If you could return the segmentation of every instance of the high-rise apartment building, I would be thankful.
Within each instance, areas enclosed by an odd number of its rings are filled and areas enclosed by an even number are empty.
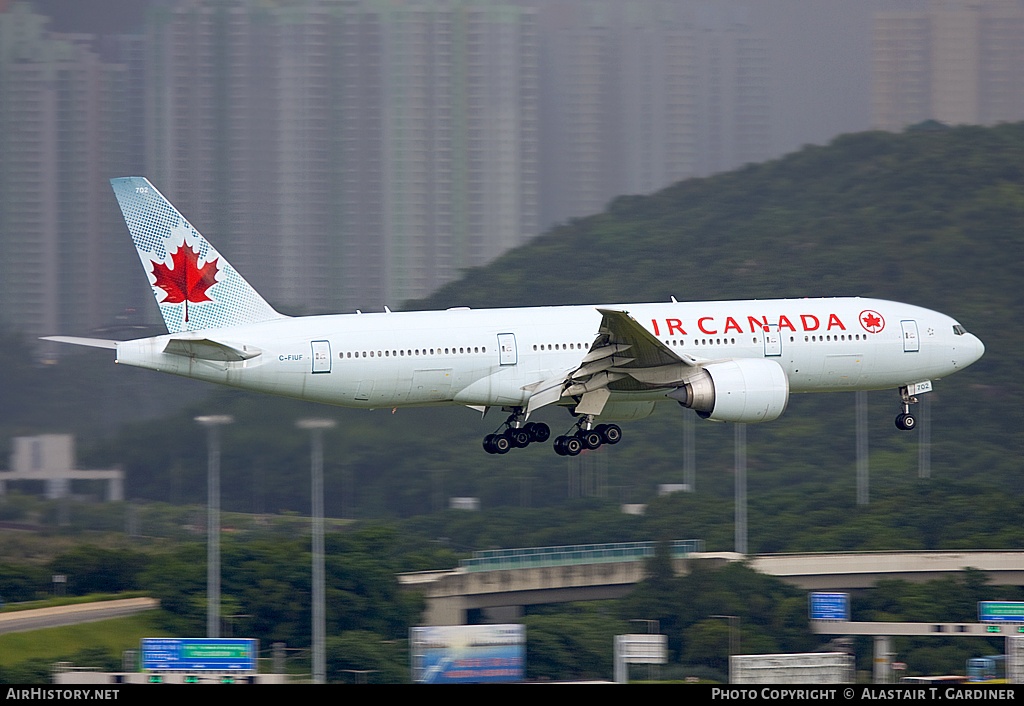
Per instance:
[[[89,329],[114,322],[138,288],[125,282],[122,270],[134,256],[130,244],[124,240],[116,205],[110,204],[108,176],[133,168],[127,149],[137,133],[131,110],[133,71],[124,64],[108,60],[100,52],[100,41],[92,36],[48,34],[46,19],[25,3],[14,3],[0,14],[0,322],[4,327],[34,336]],[[129,36],[108,42],[105,48],[114,53],[130,54],[135,43]]]
[[[756,27],[743,3],[709,3],[680,0],[553,0],[537,4],[542,28],[544,96],[542,114],[544,189],[542,221],[544,225],[601,211],[615,195],[649,193],[684,178],[712,173],[768,158],[771,150],[769,89],[770,61],[763,29]]]
[[[772,64],[764,27],[743,0],[151,0],[138,36],[59,36],[46,31],[46,20],[17,1],[0,14],[0,255],[0,308],[6,324],[31,333],[77,332],[108,323],[127,305],[157,315],[106,183],[112,175],[145,174],[277,306],[287,313],[370,310],[424,296],[468,267],[481,265],[557,222],[599,212],[617,195],[650,193],[683,178],[717,172],[772,156],[769,90]]]
[[[873,45],[873,125],[881,129],[898,130],[912,124],[931,119],[950,124],[991,124],[1024,119],[1024,4],[1018,0],[933,0],[926,9],[918,11],[880,12],[875,15]]]
[[[376,308],[425,295],[466,268],[485,263],[536,234],[538,227],[538,51],[534,10],[483,0],[377,0],[256,3],[239,0],[187,0],[160,9],[151,23],[146,96],[150,176],[267,296],[287,309],[317,311]]]

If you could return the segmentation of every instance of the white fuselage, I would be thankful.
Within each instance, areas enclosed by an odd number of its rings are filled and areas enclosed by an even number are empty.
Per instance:
[[[171,335],[117,343],[117,362],[238,387],[350,407],[391,407],[442,404],[523,407],[537,383],[577,368],[598,333],[603,315],[593,306],[371,313],[289,318],[204,331],[221,344],[255,347],[260,353],[246,360],[221,362],[163,352]],[[602,307],[626,311],[672,351],[703,361],[771,357],[785,370],[791,392],[885,389],[943,377],[976,361],[984,351],[982,342],[944,314],[910,305],[874,299],[831,298],[653,303]],[[664,400],[664,388],[629,393],[613,392],[613,399]]]

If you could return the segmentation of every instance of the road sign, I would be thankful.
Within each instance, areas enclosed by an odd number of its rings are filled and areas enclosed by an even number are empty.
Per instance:
[[[142,670],[159,671],[181,670],[192,671],[257,671],[258,640],[253,639],[221,639],[197,638],[193,639],[165,638],[142,638],[141,643]]]
[[[979,622],[1009,622],[1024,623],[1024,602],[1005,602],[983,601],[978,603],[978,617]]]
[[[849,593],[811,592],[809,596],[809,614],[810,620],[817,620],[850,621]]]

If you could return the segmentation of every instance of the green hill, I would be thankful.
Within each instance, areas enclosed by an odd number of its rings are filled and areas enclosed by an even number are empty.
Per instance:
[[[445,287],[427,299],[412,303],[412,309],[460,305],[479,307],[661,300],[673,295],[682,300],[851,295],[880,296],[940,307],[954,304],[965,318],[997,304],[1020,304],[1013,291],[1020,282],[1022,219],[1024,215],[1024,124],[990,128],[961,128],[938,132],[864,133],[841,136],[826,147],[808,147],[787,157],[709,178],[683,181],[651,196],[625,196],[614,199],[604,213],[570,222]]]

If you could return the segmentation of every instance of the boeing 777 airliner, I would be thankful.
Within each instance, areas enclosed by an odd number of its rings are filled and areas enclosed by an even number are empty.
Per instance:
[[[983,356],[984,344],[951,317],[920,307],[876,299],[844,298],[684,302],[471,310],[363,313],[292,318],[278,314],[144,177],[125,177],[110,181],[168,329],[169,334],[126,342],[52,336],[49,340],[115,349],[117,362],[246,389],[350,407],[380,408],[456,404],[483,411],[496,406],[509,414],[499,430],[485,437],[484,449],[498,454],[550,438],[547,424],[527,421],[534,411],[549,404],[565,407],[576,418],[553,443],[556,453],[569,456],[621,440],[621,429],[608,421],[643,418],[661,401],[675,401],[706,419],[744,423],[770,421],[782,415],[792,392],[899,389],[901,408],[895,424],[903,430],[916,426],[909,406],[938,379],[964,368]]]

